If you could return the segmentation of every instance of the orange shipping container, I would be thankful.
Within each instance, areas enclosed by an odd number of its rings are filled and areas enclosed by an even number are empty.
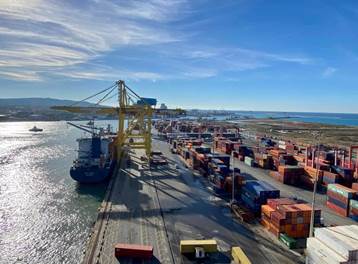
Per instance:
[[[268,205],[262,205],[261,208],[261,212],[268,217],[271,218],[271,213],[275,211],[276,210],[272,208]]]

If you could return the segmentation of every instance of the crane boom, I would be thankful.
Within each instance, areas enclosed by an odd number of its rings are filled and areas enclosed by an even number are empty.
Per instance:
[[[185,111],[181,109],[155,109],[150,105],[131,89],[127,86],[123,80],[118,80],[116,84],[100,92],[101,93],[108,91],[106,94],[98,103],[103,103],[106,98],[110,98],[116,95],[108,96],[114,91],[113,87],[117,85],[119,106],[117,107],[108,107],[100,106],[92,107],[68,106],[55,106],[50,108],[57,110],[66,111],[74,113],[100,115],[118,115],[118,127],[117,138],[115,141],[117,148],[118,159],[120,159],[126,146],[134,148],[140,148],[145,149],[148,157],[149,157],[151,150],[151,122],[153,115],[180,115],[185,114]],[[125,126],[125,119],[129,120],[126,128]],[[133,103],[138,100],[142,102],[141,104]],[[72,125],[77,126],[75,124],[69,123]],[[92,98],[93,96],[87,97]]]
[[[94,132],[83,127],[75,124],[71,122],[67,122],[67,124],[68,124],[79,129],[89,133],[91,134],[95,133]]]
[[[69,106],[54,106],[50,108],[56,110],[66,111],[74,113],[91,114],[105,115],[108,114],[117,114],[118,110],[118,108],[110,107],[89,107]]]

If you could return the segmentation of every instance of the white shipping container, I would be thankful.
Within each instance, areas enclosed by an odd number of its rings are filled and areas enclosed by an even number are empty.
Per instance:
[[[286,145],[280,144],[279,143],[279,148],[285,150],[286,150]]]
[[[357,237],[354,233],[349,231],[346,227],[342,226],[339,228],[335,227],[329,228],[319,228],[315,229],[315,237],[342,256],[347,259],[352,260],[358,260],[358,242]]]
[[[308,257],[311,262],[310,263],[320,264],[324,263],[331,264],[347,264],[349,263],[347,259],[343,257],[327,246],[315,237],[309,237],[307,240],[307,246],[306,253]],[[355,262],[350,262],[353,263]]]
[[[253,160],[251,157],[245,157],[245,162],[244,160],[245,164],[246,164],[250,166],[253,166],[254,161]]]
[[[347,235],[348,236],[353,237],[358,239],[358,226],[356,225],[347,225],[345,226],[341,226],[331,227],[328,229],[333,229],[339,231],[339,232]]]

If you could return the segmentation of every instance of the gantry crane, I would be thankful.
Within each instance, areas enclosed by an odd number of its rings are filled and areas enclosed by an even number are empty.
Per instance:
[[[185,114],[185,111],[181,109],[157,109],[152,107],[145,99],[141,97],[128,87],[123,80],[119,80],[112,86],[102,91],[79,102],[75,103],[76,104],[89,99],[100,94],[105,93],[105,95],[97,102],[96,106],[84,107],[74,105],[68,106],[55,106],[51,109],[67,111],[74,113],[81,113],[97,115],[118,115],[118,130],[115,142],[117,149],[117,159],[120,160],[124,152],[125,148],[140,149],[144,149],[149,158],[151,151],[151,140],[152,120],[153,114],[160,115],[172,115]],[[101,106],[98,104],[102,103],[115,95],[111,95],[115,90],[117,87],[119,106],[117,107],[111,107]],[[139,99],[140,103],[136,103]],[[127,126],[126,125],[126,120],[128,121]]]

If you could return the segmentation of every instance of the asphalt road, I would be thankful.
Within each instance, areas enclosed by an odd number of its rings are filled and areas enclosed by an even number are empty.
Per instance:
[[[194,176],[190,170],[186,169],[178,156],[170,153],[168,144],[162,141],[153,140],[153,149],[162,151],[169,160],[169,165],[152,171],[152,176],[158,192],[160,205],[163,213],[167,232],[170,244],[174,257],[175,263],[192,263],[192,261],[180,255],[179,250],[179,241],[182,239],[217,239],[220,253],[213,255],[211,259],[208,259],[202,263],[230,263],[230,250],[232,246],[241,246],[245,252],[254,264],[265,263],[298,263],[302,260],[298,256],[272,240],[267,231],[260,226],[253,225],[249,228],[245,225],[243,225],[234,220],[225,201],[212,194],[210,190],[201,181],[200,176]]]

